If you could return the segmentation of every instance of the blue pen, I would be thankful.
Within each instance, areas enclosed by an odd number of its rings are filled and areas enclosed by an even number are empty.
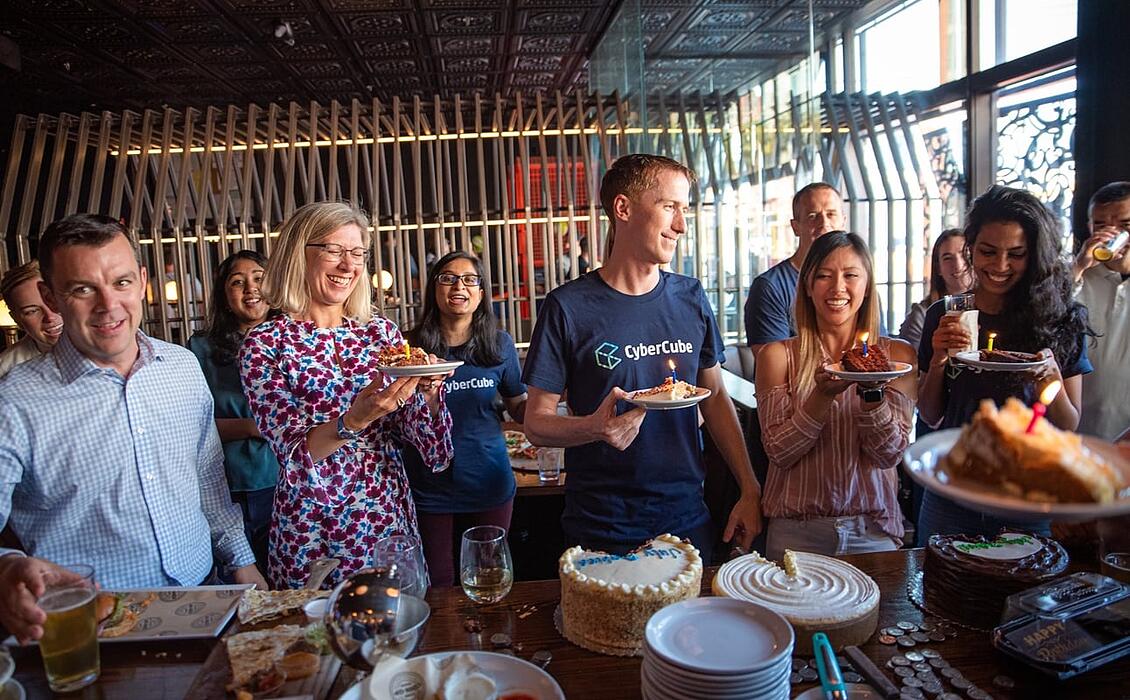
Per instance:
[[[846,700],[847,693],[834,651],[827,636],[822,632],[818,632],[813,635],[813,646],[817,667],[818,675],[826,700]]]

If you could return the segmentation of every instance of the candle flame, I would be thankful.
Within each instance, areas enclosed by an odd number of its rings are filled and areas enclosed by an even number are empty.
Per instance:
[[[864,343],[868,342],[869,338],[869,332],[865,331],[866,332],[862,332],[859,336],[859,342]]]
[[[1062,382],[1057,379],[1046,386],[1041,393],[1039,399],[1040,402],[1046,405],[1051,403],[1059,393],[1062,387]]]
[[[673,371],[676,369],[676,366],[673,360],[674,359],[669,359],[668,364],[670,369]]]
[[[991,340],[996,338],[998,333],[994,332],[989,332],[987,337]]]

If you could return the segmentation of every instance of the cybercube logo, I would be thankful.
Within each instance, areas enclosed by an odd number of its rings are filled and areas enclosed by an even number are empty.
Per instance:
[[[604,342],[595,349],[596,363],[599,367],[609,370],[615,369],[622,360],[622,358],[615,356],[616,351],[619,350],[619,346],[608,342]]]

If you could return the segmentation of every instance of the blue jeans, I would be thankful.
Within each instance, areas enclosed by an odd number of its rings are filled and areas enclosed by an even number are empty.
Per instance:
[[[993,538],[1003,529],[1016,532],[1050,536],[1050,520],[1012,520],[1000,518],[969,509],[927,490],[923,497],[917,524],[917,546],[925,546],[931,534],[952,535],[961,534]]]
[[[268,539],[271,523],[274,491],[274,487],[257,490],[236,492],[232,493],[233,501],[239,505],[242,512],[246,536],[255,556],[256,563],[261,572],[265,574],[267,570],[267,561]]]

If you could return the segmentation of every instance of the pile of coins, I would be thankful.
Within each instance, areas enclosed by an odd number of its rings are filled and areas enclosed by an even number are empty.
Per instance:
[[[791,672],[789,679],[791,684],[809,683],[818,681],[817,662],[815,658],[807,659],[793,656]],[[864,677],[857,673],[849,659],[841,655],[837,655],[836,659],[841,671],[842,678],[845,683],[864,683]]]
[[[910,651],[893,656],[887,663],[887,667],[892,670],[900,685],[900,700],[924,700],[928,698],[938,700],[990,700],[992,696],[965,678],[961,671],[951,666],[936,650],[928,649]],[[994,678],[994,684],[1003,689],[1013,688],[1015,684],[1011,678],[1002,675]]]
[[[907,621],[898,621],[896,625],[883,628],[879,630],[878,642],[885,645],[896,645],[902,648],[913,648],[919,645],[934,642],[943,642],[956,636],[957,632],[956,628],[946,622],[934,622],[926,621],[917,624]]]
[[[493,647],[495,652],[511,656],[517,656],[523,649],[523,645],[519,642],[513,642],[511,636],[502,632],[491,634],[490,642]],[[543,649],[533,653],[530,660],[536,665],[544,669],[549,664],[552,659],[552,653],[548,650]]]

